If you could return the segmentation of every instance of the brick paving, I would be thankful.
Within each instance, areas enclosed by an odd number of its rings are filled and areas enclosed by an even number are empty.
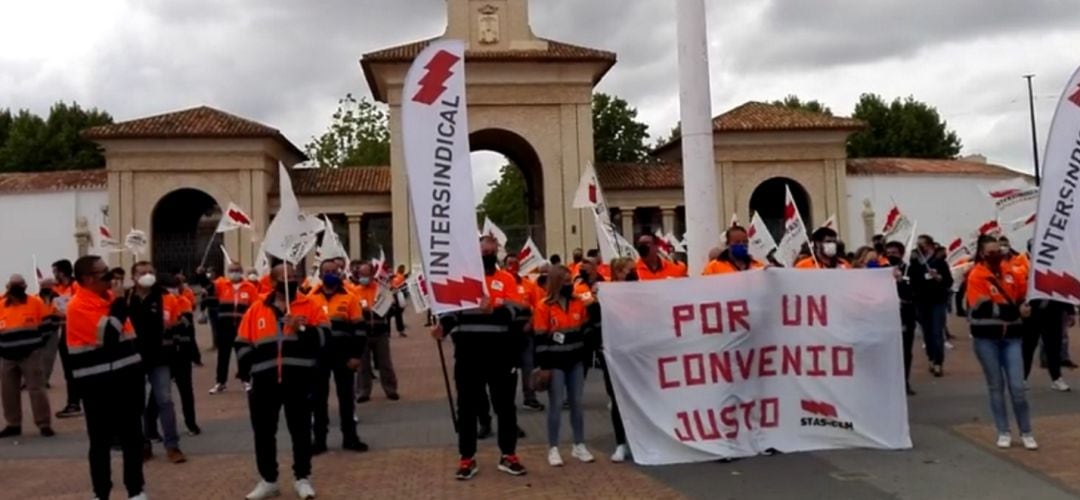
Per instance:
[[[1032,424],[1035,436],[1039,443],[1040,449],[1034,452],[1024,449],[1016,439],[1014,426],[1014,446],[1004,450],[995,446],[996,432],[991,422],[962,424],[953,428],[960,434],[986,450],[1004,459],[1018,463],[1032,471],[1044,474],[1060,482],[1076,494],[1080,496],[1080,468],[1076,465],[1080,457],[1080,415],[1061,415],[1057,416],[1034,417]]]

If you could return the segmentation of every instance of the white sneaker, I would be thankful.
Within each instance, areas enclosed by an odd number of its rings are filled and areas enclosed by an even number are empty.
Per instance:
[[[281,492],[277,483],[271,483],[261,479],[256,486],[245,498],[248,500],[263,500],[280,496]]]
[[[1036,441],[1032,435],[1027,434],[1021,436],[1024,447],[1028,450],[1032,450],[1033,451],[1038,449],[1038,445]]]
[[[145,492],[143,492],[138,495],[129,498],[129,500],[148,500],[148,497]]]
[[[628,446],[624,444],[625,445],[618,445],[615,451],[611,457],[611,461],[615,463],[621,463],[625,461],[629,454],[629,450]]]
[[[216,395],[225,392],[226,388],[226,384],[215,384],[209,391],[210,396],[211,395]]]
[[[317,496],[310,482],[309,479],[299,479],[293,484],[298,498],[305,500],[313,499]]]
[[[564,463],[557,447],[553,447],[549,449],[548,458],[548,462],[550,466],[555,467],[560,467],[564,465]]]
[[[1012,443],[1010,434],[1000,434],[997,439],[996,445],[999,448],[1005,449],[1010,447]]]
[[[250,382],[242,382],[243,390],[246,392],[250,392],[252,385]]]
[[[572,456],[580,461],[584,463],[591,463],[595,461],[594,457],[587,448],[584,443],[579,443],[572,446]]]
[[[1064,392],[1072,391],[1070,387],[1062,378],[1057,378],[1059,379],[1053,381],[1051,385],[1051,389],[1055,391]]]
[[[945,344],[946,349],[950,349],[951,350],[955,348],[955,347],[950,341],[946,341]]]

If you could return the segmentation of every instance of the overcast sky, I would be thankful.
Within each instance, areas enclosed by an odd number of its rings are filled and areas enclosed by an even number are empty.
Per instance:
[[[325,128],[338,98],[349,92],[370,96],[357,61],[363,53],[440,34],[445,24],[445,0],[93,0],[0,0],[0,107],[29,108],[42,114],[54,100],[70,100],[104,109],[121,120],[206,104],[278,127],[299,147]],[[1080,14],[1075,0],[708,0],[714,115],[749,100],[771,100],[789,94],[821,100],[839,114],[849,114],[861,92],[877,92],[888,98],[910,95],[934,105],[963,140],[963,154],[980,153],[1005,166],[1031,171],[1031,153],[1026,88],[1021,75],[1034,72],[1040,143],[1044,141],[1057,97],[1080,58]],[[538,36],[615,51],[620,60],[597,89],[622,96],[638,109],[654,136],[666,135],[678,119],[674,0],[532,0],[532,28]],[[486,156],[477,170],[477,186],[493,178],[498,161]]]

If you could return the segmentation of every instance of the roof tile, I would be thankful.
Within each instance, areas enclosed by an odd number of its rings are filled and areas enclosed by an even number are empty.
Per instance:
[[[608,190],[663,189],[682,189],[683,183],[681,165],[666,163],[607,163],[596,165],[597,176],[603,189]]]
[[[545,39],[540,40],[548,43],[548,48],[544,50],[472,50],[466,51],[466,59],[479,60],[520,60],[524,59],[544,61],[606,61],[615,62],[617,55],[612,52],[589,48]],[[432,38],[368,53],[363,56],[362,62],[410,62],[431,43],[439,38]]]
[[[366,166],[364,167],[313,168],[296,168],[291,171],[291,178],[294,190],[297,195],[369,194],[389,194],[391,190],[391,179],[390,166]],[[276,181],[273,192],[278,192],[278,187]]]
[[[935,174],[939,175],[1006,176],[1024,176],[1028,174],[999,165],[981,162],[958,160],[936,159],[900,158],[856,158],[847,160],[847,175],[865,175]]]
[[[858,130],[865,126],[864,122],[851,118],[830,116],[825,114],[759,102],[751,101],[730,110],[714,118],[713,125],[715,131],[770,131],[793,130]]]
[[[15,173],[6,173],[0,174],[0,194],[13,194],[43,192],[85,191],[103,190],[107,189],[107,173],[103,168],[94,170],[79,170]]]

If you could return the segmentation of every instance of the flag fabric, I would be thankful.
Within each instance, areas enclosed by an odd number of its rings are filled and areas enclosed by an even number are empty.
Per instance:
[[[252,229],[252,222],[250,217],[238,206],[234,203],[230,202],[227,208],[223,213],[216,230],[217,233],[222,233],[241,228],[248,229]]]
[[[428,297],[428,286],[422,270],[414,269],[407,281],[408,294],[413,306],[415,312],[420,313],[424,312],[430,309]]]
[[[654,232],[655,242],[659,251],[663,256],[668,257],[675,252],[675,246],[659,229]]]
[[[893,206],[886,215],[886,219],[881,231],[887,240],[898,240],[903,241],[910,237],[910,233],[913,232],[913,223],[906,215],[902,213],[898,206],[894,201]]]
[[[334,231],[333,226],[329,219],[324,217],[324,225],[325,229],[322,238],[322,243],[316,250],[316,261],[321,262],[337,258],[342,258],[348,261],[349,257],[336,231]]]
[[[36,254],[32,254],[32,262],[34,269],[35,274],[34,279],[34,287],[35,293],[40,292],[40,284],[45,278],[44,274],[38,265]]]
[[[220,249],[222,253],[224,261],[226,267],[231,266],[233,262],[225,246],[220,244]]]
[[[380,246],[379,255],[378,259],[372,259],[371,263],[373,267],[374,279],[381,283],[387,283],[392,275],[392,270],[386,257],[384,249]]]
[[[1039,196],[1032,251],[1028,299],[1053,299],[1075,304],[1080,303],[1080,233],[1071,219],[1076,212],[1076,198],[1077,187],[1080,182],[1080,144],[1077,139],[1080,135],[1080,68],[1070,78],[1054,115],[1043,159],[1042,176],[1042,189]]]
[[[775,255],[777,260],[787,267],[793,266],[804,243],[809,243],[809,236],[805,225],[791,192],[790,187],[786,187],[786,197],[784,213],[784,234],[779,244],[778,250]]]
[[[729,223],[729,227],[739,226],[739,219],[737,211],[736,213],[733,213]]]
[[[640,256],[634,244],[625,239],[620,233],[612,231],[611,234],[611,238],[616,255],[620,257],[629,258],[636,260],[640,258]]]
[[[968,245],[965,245],[963,238],[957,236],[947,247],[947,261],[951,267],[959,264],[964,257],[969,257]]]
[[[506,247],[508,240],[507,235],[489,218],[485,216],[485,219],[481,233],[481,236],[491,236],[499,243],[499,249],[497,255],[500,261],[504,260],[506,256]]]
[[[1011,207],[1038,200],[1039,194],[1039,188],[1033,185],[1023,178],[1015,178],[996,183],[988,186],[983,186],[983,191],[987,194],[997,210],[1001,211]]]
[[[686,246],[683,241],[679,240],[673,233],[669,231],[665,236],[666,240],[672,248],[674,252],[686,252],[687,250]]]
[[[261,276],[269,274],[270,270],[270,264],[267,252],[266,251],[265,239],[260,245],[256,256],[255,267],[256,272]]]
[[[98,227],[98,248],[105,249],[117,249],[121,244],[115,239],[113,237],[108,227],[103,224]]]
[[[1011,234],[1019,232],[1030,226],[1034,225],[1037,217],[1037,213],[1033,212],[1031,214],[1017,218],[1006,224],[1007,232]]]
[[[831,229],[835,231],[839,231],[835,213],[826,220],[824,224],[823,224],[818,228],[826,228]]]
[[[319,231],[323,230],[323,225],[318,219],[301,212],[298,202],[293,191],[291,180],[285,165],[279,162],[279,192],[280,208],[267,229],[264,242],[265,252],[292,264],[296,264],[307,255],[315,245]]]
[[[997,238],[999,238],[1005,234],[999,222],[995,219],[986,222],[981,225],[978,230],[978,236],[991,236]]]
[[[597,175],[594,167],[592,163],[588,163],[585,167],[573,201],[573,208],[592,208],[601,205],[606,205],[602,195]]]
[[[131,229],[124,239],[124,246],[137,257],[145,256],[148,253],[149,241],[145,232],[140,230]]]
[[[749,250],[752,257],[762,262],[768,262],[768,255],[778,247],[769,230],[759,215],[755,212],[751,218],[751,223],[747,230],[749,242]]]
[[[523,276],[542,266],[546,262],[540,250],[530,236],[521,250],[518,255],[519,268],[518,275]]]

